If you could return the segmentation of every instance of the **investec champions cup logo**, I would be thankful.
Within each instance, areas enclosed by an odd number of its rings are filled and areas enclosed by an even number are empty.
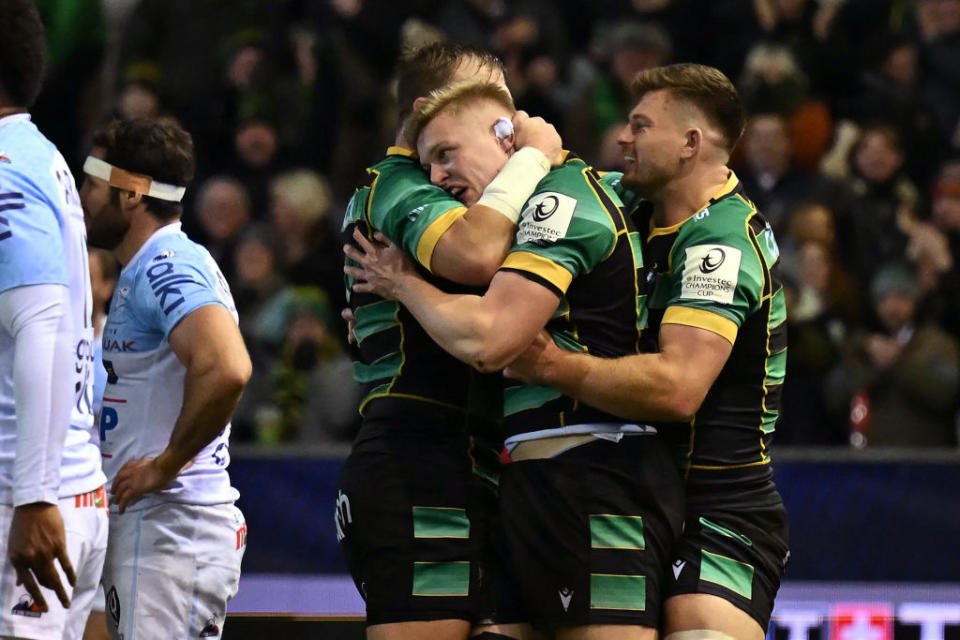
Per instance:
[[[532,217],[534,221],[541,222],[547,219],[556,212],[559,206],[559,199],[554,195],[549,195],[535,205]]]
[[[685,299],[720,302],[726,304],[732,303],[734,290],[737,285],[742,254],[739,249],[729,246],[713,244],[709,245],[699,245],[687,248],[682,278],[680,298]]]
[[[532,197],[521,215],[516,236],[517,244],[531,242],[540,245],[553,243],[565,236],[578,203],[574,198],[558,192],[543,192]]]

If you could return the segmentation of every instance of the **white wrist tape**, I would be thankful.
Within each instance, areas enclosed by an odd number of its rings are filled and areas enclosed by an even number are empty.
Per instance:
[[[496,210],[514,223],[518,222],[523,205],[533,193],[538,183],[546,176],[550,169],[550,163],[546,156],[538,149],[528,146],[518,150],[512,155],[496,177],[485,188],[477,203]]]

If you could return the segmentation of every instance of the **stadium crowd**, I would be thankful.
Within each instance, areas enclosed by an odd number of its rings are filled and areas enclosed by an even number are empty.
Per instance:
[[[38,125],[61,150],[77,176],[94,130],[113,118],[172,115],[194,136],[198,175],[185,200],[184,228],[220,263],[233,291],[255,372],[233,422],[235,442],[343,442],[352,438],[361,388],[350,382],[352,367],[338,310],[345,305],[339,229],[347,200],[394,135],[391,77],[400,50],[444,39],[481,46],[502,56],[517,106],[556,124],[567,147],[603,171],[620,169],[624,159],[615,139],[632,104],[627,86],[638,71],[671,62],[690,61],[716,66],[734,80],[751,116],[732,163],[747,193],[774,227],[781,247],[788,307],[790,355],[777,444],[957,447],[960,370],[960,30],[960,0],[389,0],[38,0],[48,30],[50,67],[47,85],[32,113]]]

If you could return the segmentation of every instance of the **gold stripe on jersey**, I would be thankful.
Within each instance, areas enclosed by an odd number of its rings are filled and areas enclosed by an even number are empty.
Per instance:
[[[373,226],[371,216],[371,209],[375,190],[381,173],[377,169],[368,168],[367,173],[374,176],[371,182],[364,210],[364,215],[367,228],[367,234],[368,238],[372,237],[373,231]]]
[[[759,213],[751,202],[741,197],[740,199],[751,207],[751,213],[745,217],[745,232],[762,270],[763,278],[761,297],[760,301],[761,310],[765,304],[767,308],[767,315],[765,323],[766,331],[764,366],[764,377],[761,383],[762,390],[760,423],[758,427],[761,464],[770,460],[766,450],[765,439],[768,433],[764,426],[768,410],[766,404],[766,400],[769,394],[767,380],[769,376],[769,364],[772,353],[770,348],[771,332],[770,322],[772,310],[773,289],[770,268],[759,245],[757,237],[750,227],[750,220]]]
[[[679,306],[670,306],[665,310],[661,324],[676,324],[705,329],[721,336],[733,344],[736,339],[739,328],[736,323],[721,315],[706,310]]]
[[[519,270],[532,273],[546,280],[560,291],[565,293],[570,286],[573,276],[567,269],[544,257],[530,252],[520,251],[508,254],[501,267]]]
[[[467,209],[461,206],[451,209],[437,217],[427,228],[421,236],[416,249],[417,258],[422,265],[429,270],[431,270],[431,261],[433,252],[441,237],[454,223],[466,213]]]
[[[725,183],[710,200],[697,209],[694,213],[680,221],[668,227],[657,227],[653,225],[653,219],[651,218],[651,225],[648,235],[648,241],[654,237],[659,236],[668,235],[679,230],[679,228],[693,217],[735,189],[739,183],[737,176],[731,171]]]
[[[389,156],[394,155],[398,155],[406,157],[415,157],[417,153],[413,150],[405,147],[395,145],[387,148],[386,155]]]

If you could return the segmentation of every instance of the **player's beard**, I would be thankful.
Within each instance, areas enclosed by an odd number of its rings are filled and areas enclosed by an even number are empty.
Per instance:
[[[90,246],[111,251],[121,243],[130,227],[130,221],[129,216],[124,215],[119,202],[118,194],[111,194],[110,198],[95,215],[87,215],[87,241]]]
[[[650,163],[641,164],[637,164],[625,172],[621,180],[622,185],[631,191],[646,198],[652,197],[673,179],[673,174],[669,171]]]

